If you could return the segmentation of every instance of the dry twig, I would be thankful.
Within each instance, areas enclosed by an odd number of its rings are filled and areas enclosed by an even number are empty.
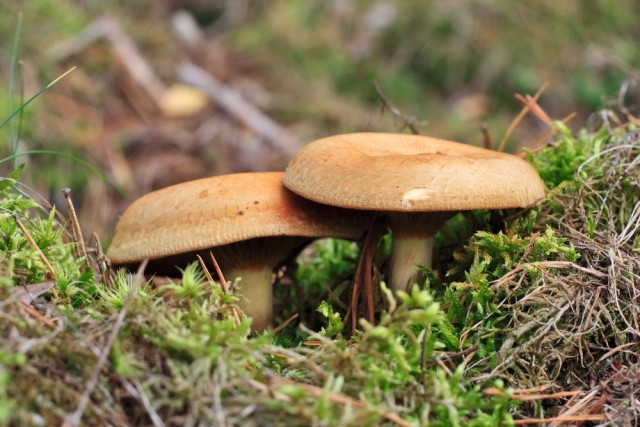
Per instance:
[[[300,144],[286,130],[242,96],[238,91],[221,82],[201,68],[190,62],[184,62],[178,66],[178,75],[181,80],[200,89],[236,119],[245,124],[257,134],[263,137],[275,149],[284,154],[291,156],[299,150]]]
[[[51,50],[53,57],[59,59],[65,59],[78,53],[97,41],[103,38],[109,42],[121,60],[122,64],[130,74],[155,102],[159,103],[165,90],[165,86],[157,76],[132,39],[123,31],[118,22],[111,18],[105,17],[92,22],[81,32],[73,38],[55,46]]]
[[[406,126],[410,129],[412,133],[416,135],[420,135],[419,127],[424,127],[428,125],[428,122],[419,120],[414,116],[408,115],[404,113],[397,107],[385,96],[380,87],[377,83],[374,83],[374,88],[378,97],[382,103],[383,110],[386,108],[392,115],[394,117],[398,119]]]

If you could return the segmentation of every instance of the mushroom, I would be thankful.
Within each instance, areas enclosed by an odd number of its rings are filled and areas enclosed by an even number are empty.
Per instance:
[[[525,208],[536,204],[544,198],[544,185],[534,169],[525,161],[515,156],[455,142],[417,135],[373,133],[355,133],[328,137],[308,144],[293,158],[286,169],[283,184],[295,193],[312,201],[344,208],[379,211],[387,216],[392,234],[392,253],[390,263],[390,280],[393,291],[406,290],[418,277],[419,265],[431,267],[433,237],[437,231],[451,216],[460,211],[480,209]]]
[[[332,237],[356,239],[361,237],[369,223],[367,213],[320,205],[297,196],[282,186],[282,172],[242,173],[205,178],[168,187],[146,194],[128,207],[118,222],[107,256],[114,265],[134,265],[147,258],[151,260],[148,269],[155,271],[175,270],[175,265],[183,265],[196,259],[197,254],[212,251],[225,275],[231,278],[242,277],[240,291],[244,297],[238,304],[247,315],[253,318],[253,328],[258,331],[267,328],[272,322],[272,271],[315,237]]]

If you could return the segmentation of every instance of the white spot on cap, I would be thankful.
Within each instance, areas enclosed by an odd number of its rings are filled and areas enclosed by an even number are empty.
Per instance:
[[[430,199],[434,191],[425,187],[416,187],[404,193],[402,199],[402,203],[403,207],[409,207],[414,205],[414,203]]]

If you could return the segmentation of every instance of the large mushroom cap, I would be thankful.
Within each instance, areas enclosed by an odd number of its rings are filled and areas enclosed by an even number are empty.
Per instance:
[[[360,238],[368,223],[367,217],[359,213],[323,206],[301,198],[292,193],[282,186],[282,172],[277,172],[234,174],[201,179],[172,186],[147,194],[134,202],[124,213],[117,224],[115,234],[107,254],[114,264],[125,264],[138,262],[146,258],[153,259],[210,248],[259,237],[283,236]]]
[[[515,156],[455,142],[417,135],[373,133],[355,133],[329,137],[307,144],[290,162],[283,179],[284,185],[295,193],[317,202],[353,209],[414,212],[455,211],[478,209],[521,208],[534,205],[544,198],[544,185],[535,170],[525,161]]]

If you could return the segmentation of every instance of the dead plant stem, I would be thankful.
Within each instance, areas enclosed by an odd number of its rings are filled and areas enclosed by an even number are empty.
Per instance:
[[[20,220],[17,214],[13,214],[14,219],[19,227],[22,231],[30,246],[35,250],[36,250],[40,258],[45,265],[50,274],[52,279],[56,280],[56,276],[55,272],[53,268],[46,257],[24,225]],[[58,295],[56,289],[52,287],[52,292],[57,299]]]

